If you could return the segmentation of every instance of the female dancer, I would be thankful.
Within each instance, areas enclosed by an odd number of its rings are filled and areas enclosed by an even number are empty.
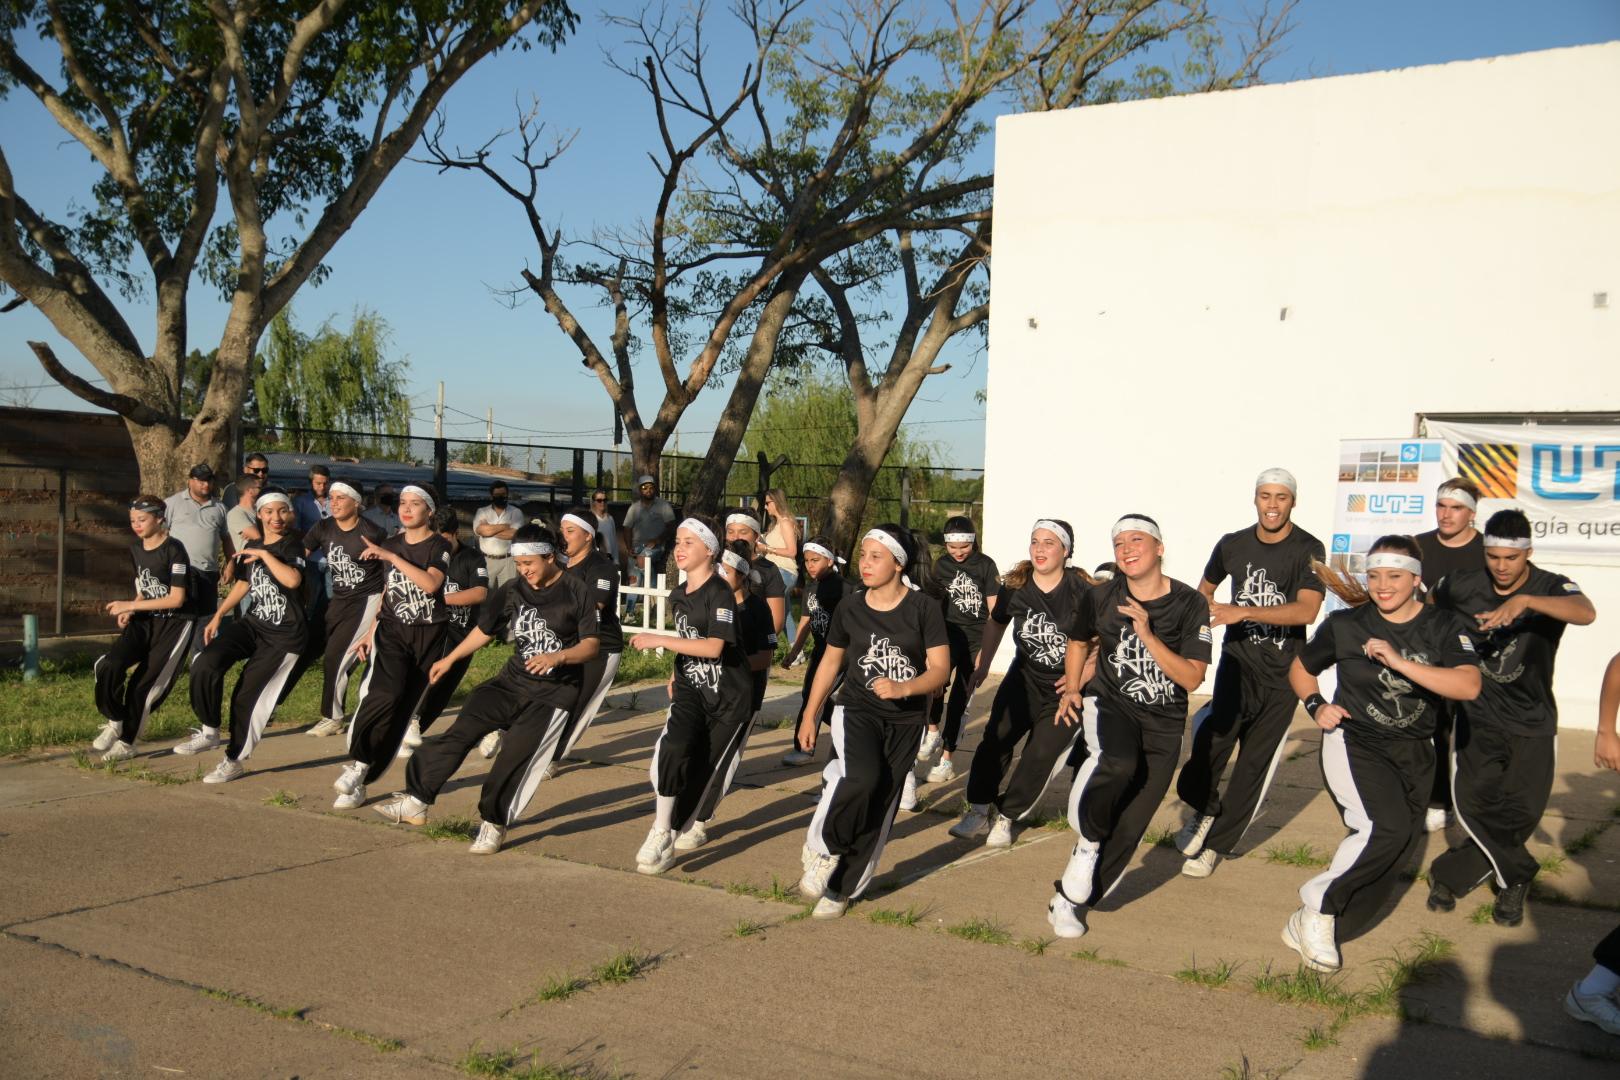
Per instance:
[[[1433,731],[1444,701],[1472,701],[1481,693],[1482,677],[1468,629],[1454,612],[1423,604],[1418,594],[1422,573],[1419,546],[1408,536],[1385,536],[1372,545],[1366,562],[1368,603],[1330,614],[1290,668],[1290,685],[1323,732],[1321,758],[1324,779],[1350,833],[1339,846],[1329,867],[1300,888],[1301,905],[1282,930],[1283,939],[1313,970],[1334,971],[1340,967],[1338,940],[1359,930],[1384,899],[1410,842],[1421,833],[1435,765]],[[1336,667],[1337,685],[1332,704],[1323,699],[1316,676]]]
[[[756,545],[758,554],[777,568],[784,586],[784,622],[776,631],[787,635],[786,641],[790,647],[793,643],[796,629],[792,613],[792,593],[798,579],[798,563],[800,540],[798,525],[789,506],[785,491],[780,488],[770,488],[764,494],[764,506],[771,524]]]
[[[674,830],[692,821],[724,750],[749,720],[753,678],[739,644],[737,608],[731,591],[714,569],[721,545],[713,524],[699,517],[688,517],[677,526],[673,560],[687,578],[668,598],[676,634],[646,632],[635,635],[629,644],[636,649],[668,648],[676,657],[669,684],[670,704],[664,729],[655,745],[650,771],[656,799],[655,821],[636,857],[637,871],[648,875],[665,872],[675,859]]]
[[[185,547],[169,536],[165,524],[165,503],[153,496],[141,495],[131,503],[129,520],[136,539],[129,548],[135,570],[134,599],[109,602],[105,610],[116,618],[121,634],[108,653],[97,659],[94,669],[96,706],[107,722],[92,744],[105,764],[133,757],[135,743],[143,734],[150,715],[166,699],[188,649],[194,629],[194,614],[187,608],[189,565]]]
[[[1208,602],[1198,591],[1163,574],[1164,543],[1156,521],[1134,513],[1118,520],[1111,530],[1118,575],[1091,590],[1078,609],[1066,653],[1066,676],[1072,689],[1065,691],[1057,719],[1069,725],[1082,717],[1080,687],[1091,639],[1096,636],[1098,663],[1085,691],[1095,696],[1097,710],[1080,724],[1088,751],[1071,790],[1068,819],[1080,837],[1048,907],[1048,918],[1059,937],[1076,938],[1087,932],[1081,909],[1098,902],[1117,884],[1167,790],[1179,758],[1188,709],[1188,694],[1202,683],[1212,652]]]
[[[1082,572],[1068,566],[1073,544],[1071,525],[1058,519],[1041,519],[1032,528],[1028,560],[1015,567],[1006,577],[1006,591],[985,625],[978,662],[969,683],[969,693],[982,684],[1005,631],[1011,624],[1016,656],[993,701],[989,721],[970,770],[965,796],[969,805],[961,820],[949,829],[950,835],[966,839],[986,837],[989,847],[1008,847],[1013,841],[1015,824],[1034,808],[1063,765],[1079,734],[1075,729],[1054,723],[1063,686],[1065,649],[1070,641],[1067,632],[1091,586]],[[1003,792],[1003,787],[1017,744],[1027,736],[1023,752]]]
[[[496,853],[540,785],[571,714],[580,700],[581,668],[597,654],[597,611],[591,591],[578,576],[566,574],[558,562],[554,534],[543,526],[528,523],[517,530],[509,548],[516,572],[479,611],[478,623],[453,650],[432,665],[429,676],[435,683],[491,640],[504,636],[514,643],[514,653],[499,673],[473,690],[450,729],[425,743],[407,765],[405,795],[374,809],[392,822],[419,825],[426,822],[427,808],[477,745],[492,729],[506,732],[499,753],[483,786],[479,806],[481,827],[469,852],[484,855]]]
[[[487,568],[482,551],[475,545],[462,544],[459,535],[459,515],[452,506],[435,509],[431,527],[449,543],[451,554],[443,589],[444,602],[448,609],[446,628],[446,653],[456,649],[467,636],[481,605],[490,594]],[[447,668],[444,674],[428,686],[414,710],[401,747],[401,756],[407,756],[422,745],[422,733],[437,720],[460,684],[472,659],[469,652]],[[496,752],[492,748],[484,757],[493,758]]]
[[[597,544],[596,516],[586,507],[577,507],[562,515],[560,530],[567,558],[567,572],[579,578],[594,597],[599,619],[599,652],[584,667],[580,701],[571,712],[571,719],[558,752],[547,768],[548,775],[554,775],[558,761],[569,758],[576,744],[594,719],[615,679],[623,649],[623,635],[617,612],[619,578],[616,564]]]
[[[387,565],[382,609],[369,640],[359,648],[370,660],[347,741],[351,759],[334,782],[335,809],[351,809],[364,805],[367,785],[378,778],[398,754],[413,709],[429,685],[429,670],[443,655],[449,612],[442,595],[450,560],[450,543],[431,526],[436,506],[435,496],[423,486],[405,485],[398,494],[397,509],[402,529],[379,544],[366,539],[362,559]]]
[[[825,539],[818,537],[804,542],[803,553],[807,581],[804,593],[804,614],[800,620],[795,640],[782,662],[784,669],[791,667],[813,636],[814,642],[802,687],[802,699],[807,705],[816,672],[824,657],[831,620],[845,593],[846,582],[840,570],[841,562]],[[781,760],[781,765],[791,767],[807,764],[814,755],[795,744]],[[832,699],[830,694],[820,716],[821,724],[831,723]]]
[[[212,785],[236,780],[246,772],[240,761],[250,757],[306,644],[307,622],[300,592],[305,564],[302,545],[290,535],[296,516],[287,493],[274,488],[263,491],[254,505],[263,539],[249,542],[237,556],[237,580],[201,631],[205,647],[191,664],[191,701],[200,726],[189,739],[174,748],[177,755],[194,755],[219,744],[219,729],[225,676],[237,662],[246,661],[232,694],[230,736],[222,761],[203,780]],[[234,611],[245,597],[251,602],[246,614],[220,629],[223,617]]]
[[[786,590],[781,570],[763,555],[751,556],[750,591],[765,600],[773,616],[773,631],[778,634],[783,633],[787,611]],[[725,524],[725,542],[745,541],[751,550],[758,550],[762,544],[760,523],[748,509],[739,509],[728,514]]]
[[[387,536],[379,526],[361,516],[364,498],[356,483],[341,479],[331,482],[328,491],[330,516],[319,521],[303,537],[306,554],[322,553],[331,577],[332,595],[325,607],[323,677],[321,718],[307,734],[320,737],[341,733],[347,712],[346,694],[350,676],[358,663],[359,645],[369,637],[381,604],[385,573],[381,562],[363,560],[366,542],[381,543]],[[312,640],[299,669],[308,664],[322,645]]]
[[[939,753],[941,761],[926,775],[929,783],[943,783],[955,778],[952,760],[971,693],[970,684],[975,671],[988,615],[994,610],[1000,589],[1000,573],[994,561],[981,552],[972,520],[958,515],[944,523],[944,552],[935,565],[935,576],[943,586],[947,599],[945,617],[951,652],[952,678],[947,691],[935,698],[928,732],[919,751],[918,760],[926,763]]]
[[[799,891],[816,902],[814,918],[837,918],[864,891],[875,871],[926,724],[929,695],[943,687],[949,668],[949,650],[942,612],[937,601],[910,587],[904,572],[918,557],[912,538],[896,525],[880,525],[867,533],[860,544],[859,568],[865,591],[840,606],[832,619],[825,654],[799,722],[798,745],[812,752],[819,733],[819,714],[841,672],[844,678],[831,724],[836,754],[824,770],[824,790],[808,832]]]

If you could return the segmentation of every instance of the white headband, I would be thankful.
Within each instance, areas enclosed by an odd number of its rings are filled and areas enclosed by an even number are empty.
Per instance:
[[[415,485],[406,485],[400,491],[399,496],[402,500],[406,495],[415,495],[425,503],[430,513],[436,511],[436,504],[434,498],[422,487]]]
[[[1139,517],[1125,517],[1118,520],[1111,529],[1111,540],[1116,538],[1124,531],[1141,531],[1162,542],[1162,535],[1157,525],[1153,522],[1147,519]]]
[[[722,562],[740,574],[747,574],[750,568],[748,562],[739,554],[727,548],[720,556]]]
[[[1072,537],[1067,529],[1057,522],[1049,519],[1039,519],[1032,527],[1032,535],[1035,530],[1045,529],[1053,533],[1060,539],[1065,551],[1072,552]]]
[[[255,511],[261,510],[267,505],[278,502],[291,507],[291,499],[283,492],[270,492],[261,495],[255,502]]]
[[[847,560],[837,555],[825,546],[812,541],[805,543],[802,547],[803,551],[815,553],[839,566],[847,565]]]
[[[975,541],[976,535],[971,532],[952,532],[943,534],[943,541],[946,543],[971,543]]]
[[[1260,473],[1255,482],[1255,489],[1268,484],[1275,484],[1287,487],[1291,493],[1297,494],[1297,480],[1291,472],[1282,468],[1269,468]]]
[[[329,485],[328,494],[333,495],[342,494],[357,502],[362,502],[361,494],[352,486],[342,481],[334,481]]]
[[[726,519],[725,525],[743,524],[756,533],[762,533],[760,522],[755,518],[745,513],[732,513]]]
[[[1485,535],[1483,539],[1483,546],[1524,550],[1532,548],[1532,541],[1528,538],[1511,538]]]
[[[555,554],[555,547],[551,544],[542,542],[531,541],[512,543],[509,550],[512,557],[527,556],[543,556]]]
[[[1390,568],[1408,571],[1417,576],[1421,577],[1422,568],[1420,561],[1409,556],[1395,552],[1379,552],[1368,557],[1365,568],[1370,571],[1374,569],[1385,568]]]
[[[677,529],[684,529],[698,538],[704,545],[713,557],[720,549],[720,544],[712,531],[700,520],[689,517],[681,522]]]
[[[580,516],[570,513],[566,513],[561,517],[561,522],[566,523],[570,523],[594,536],[596,531],[595,526]]]
[[[1477,500],[1465,490],[1454,488],[1442,488],[1437,494],[1436,499],[1449,499],[1465,505],[1469,510],[1477,510]]]
[[[899,564],[903,567],[907,564],[908,560],[904,547],[898,540],[886,531],[878,529],[872,529],[863,537],[863,541],[868,540],[876,540],[886,548]]]

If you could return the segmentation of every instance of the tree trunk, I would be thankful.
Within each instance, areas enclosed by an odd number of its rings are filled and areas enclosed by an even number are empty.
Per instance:
[[[186,477],[191,464],[183,464],[183,455],[177,451],[182,437],[166,424],[139,424],[126,418],[125,422],[137,462],[140,492],[163,499],[185,488]]]
[[[845,459],[828,497],[820,532],[832,543],[835,551],[854,561],[857,533],[863,518],[870,493],[882,464],[893,445],[904,410],[884,410],[868,431],[858,433]]]

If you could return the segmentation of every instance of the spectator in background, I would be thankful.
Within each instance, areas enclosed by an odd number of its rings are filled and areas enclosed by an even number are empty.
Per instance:
[[[262,539],[254,504],[262,489],[261,481],[253,474],[244,472],[230,488],[239,492],[238,503],[227,510],[227,525],[233,548],[237,551],[243,550],[248,542]],[[232,573],[230,565],[226,565],[226,576],[228,581]]]
[[[639,498],[628,509],[620,537],[621,549],[629,561],[625,580],[632,585],[642,585],[642,560],[650,558],[654,577],[663,569],[676,529],[676,514],[671,504],[657,495],[657,482],[651,474],[638,477]],[[632,593],[625,605],[627,612],[634,609],[636,597]]]
[[[185,547],[196,582],[198,611],[217,604],[222,561],[231,557],[236,550],[228,529],[226,507],[212,496],[213,470],[205,463],[193,466],[189,473],[186,488],[166,499],[166,518],[171,536]],[[194,635],[193,655],[202,648],[202,634]]]
[[[596,523],[595,547],[601,551],[622,571],[622,559],[617,537],[617,526],[609,507],[609,494],[605,489],[599,488],[592,493],[591,507]]]
[[[326,465],[316,464],[309,468],[309,490],[299,495],[294,501],[297,528],[300,533],[306,533],[318,523],[331,515],[328,497],[328,490],[330,483],[330,470]]]
[[[253,451],[244,458],[243,472],[253,476],[258,480],[261,490],[268,481],[269,475],[269,464],[265,454]],[[239,481],[227,485],[221,496],[221,503],[228,508],[239,505]]]
[[[525,524],[522,512],[508,504],[509,492],[507,484],[501,481],[490,484],[490,504],[476,510],[473,520],[473,530],[478,539],[478,545],[486,564],[489,588],[493,590],[514,579],[516,574],[510,552],[511,542],[517,530]]]
[[[297,533],[301,537],[308,533],[321,521],[331,516],[328,493],[331,482],[330,469],[324,464],[314,464],[308,469],[309,490],[298,495],[294,500]],[[309,552],[304,592],[310,611],[313,638],[324,624],[324,609],[333,592],[324,550],[318,548]]]
[[[384,531],[390,537],[400,530],[401,524],[397,514],[398,496],[393,484],[382,482],[375,487],[372,505],[361,515]]]
[[[786,617],[780,632],[786,634],[786,641],[789,647],[794,643],[795,621],[792,614],[793,591],[798,579],[799,531],[797,522],[788,503],[785,491],[779,487],[766,490],[764,497],[764,505],[770,523],[763,536],[756,540],[756,554],[764,556],[777,570],[783,582]]]

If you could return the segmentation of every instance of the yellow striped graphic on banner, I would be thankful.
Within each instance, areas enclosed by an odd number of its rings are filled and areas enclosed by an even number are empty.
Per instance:
[[[1517,497],[1517,476],[1519,448],[1516,444],[1461,444],[1458,450],[1459,475],[1477,484],[1484,498],[1511,499]]]

